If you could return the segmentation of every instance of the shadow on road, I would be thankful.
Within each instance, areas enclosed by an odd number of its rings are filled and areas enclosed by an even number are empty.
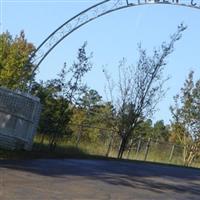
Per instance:
[[[195,195],[200,195],[200,170],[170,166],[159,165],[157,164],[143,163],[123,161],[95,160],[81,160],[65,159],[61,160],[52,159],[48,160],[35,160],[13,161],[0,161],[0,168],[9,169],[16,171],[21,171],[31,173],[37,175],[54,178],[60,178],[66,179],[66,177],[71,179],[75,176],[80,177],[91,180],[97,180],[111,185],[128,187],[132,188],[143,189],[158,193],[168,192],[185,193]]]

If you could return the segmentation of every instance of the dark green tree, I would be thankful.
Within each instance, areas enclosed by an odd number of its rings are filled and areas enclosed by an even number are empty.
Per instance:
[[[83,108],[88,110],[92,110],[93,109],[102,103],[102,98],[98,93],[96,90],[92,89],[88,90],[84,92],[82,97],[80,97],[79,101],[79,105]]]
[[[153,128],[152,126],[153,124],[151,119],[146,119],[148,120],[145,120],[138,124],[138,125],[135,129],[133,134],[133,138],[143,138],[147,139],[151,137],[152,137],[153,132]]]
[[[67,70],[67,66],[65,63],[59,74],[57,78],[50,80],[44,83],[43,82],[37,83],[33,83],[32,88],[32,93],[40,98],[43,108],[39,125],[39,129],[40,133],[46,134],[50,134],[50,147],[52,150],[55,149],[57,143],[64,135],[72,133],[67,128],[70,120],[73,113],[73,110],[77,103],[77,100],[82,94],[85,91],[86,87],[82,82],[84,75],[91,69],[91,65],[89,61],[90,57],[86,56],[86,42],[84,44],[78,51],[77,61],[75,61]]]
[[[152,138],[158,140],[156,139],[161,140],[168,141],[169,137],[169,127],[165,125],[163,120],[160,120],[158,121],[154,124],[152,134]]]
[[[41,143],[43,143],[44,137],[46,135],[48,135],[50,139],[50,150],[54,150],[58,141],[65,135],[69,135],[71,131],[67,129],[67,124],[69,123],[71,115],[71,112],[69,108],[69,103],[63,96],[59,95],[58,95],[60,91],[60,88],[55,86],[52,81],[47,81],[46,83],[34,84],[32,88],[32,92],[40,98],[41,103],[43,107],[40,119],[38,131],[42,135],[42,139]]]

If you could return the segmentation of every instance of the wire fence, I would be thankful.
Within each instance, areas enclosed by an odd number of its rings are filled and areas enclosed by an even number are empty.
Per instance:
[[[184,152],[185,154],[185,146],[172,143],[165,141],[156,140],[151,138],[146,138],[139,137],[131,139],[125,150],[123,155],[123,159],[146,161],[156,162],[168,164],[185,165]],[[54,149],[55,152],[58,152],[70,154],[74,155],[74,151],[76,148],[77,154],[81,152],[90,155],[107,156],[105,157],[117,158],[120,145],[121,139],[118,135],[110,135],[110,137],[104,137],[101,135],[93,141],[88,141],[84,136],[80,134],[75,137],[63,137],[57,140],[57,143]],[[41,151],[50,151],[51,137],[42,135],[37,135],[35,139],[34,150]],[[200,159],[194,159],[190,164],[190,166],[195,167],[200,167]]]

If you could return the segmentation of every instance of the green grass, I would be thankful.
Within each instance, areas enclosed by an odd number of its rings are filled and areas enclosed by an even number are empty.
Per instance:
[[[90,159],[95,160],[99,159],[104,160],[108,160],[125,162],[144,163],[152,164],[169,166],[180,167],[185,167],[185,166],[177,164],[171,163],[167,163],[148,161],[150,160],[145,161],[141,160],[119,159],[118,159],[114,157],[107,157],[98,155],[94,155],[88,154],[82,151],[78,148],[70,147],[67,148],[66,147],[64,152],[44,152],[46,151],[41,152],[32,150],[33,151],[22,151],[16,150],[18,151],[12,151],[0,149],[0,160],[21,160],[40,159]],[[198,164],[194,165],[185,168],[191,168],[193,169],[200,168],[200,164],[196,165]],[[58,148],[59,150],[63,150],[62,148]]]
[[[65,139],[60,141],[56,147],[54,151],[51,151],[49,147],[49,142],[48,138],[44,138],[43,144],[41,144],[41,137],[35,137],[34,143],[32,151],[26,151],[18,150],[12,151],[0,149],[0,159],[35,159],[58,158],[67,158],[90,159],[117,159],[118,148],[116,144],[111,150],[108,158],[106,157],[106,153],[108,148],[107,144],[100,142],[91,142],[81,141],[77,148],[74,141]],[[148,155],[146,161],[148,162],[159,163],[174,165],[183,166],[182,154],[180,149],[175,149],[173,157],[171,161],[169,159],[171,150],[170,146],[162,144],[158,145],[152,145],[149,149]],[[127,157],[128,153],[127,150],[124,154],[123,159],[128,160],[140,161],[144,162],[146,145],[144,143],[137,155],[136,151],[136,147],[131,151],[129,157]],[[191,167],[200,168],[200,161],[198,160],[192,163]]]

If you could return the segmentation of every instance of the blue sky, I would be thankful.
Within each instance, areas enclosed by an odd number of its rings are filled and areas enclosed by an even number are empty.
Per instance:
[[[200,44],[200,10],[176,6],[158,5],[147,5],[121,10],[100,18],[88,24],[72,34],[53,50],[40,66],[40,72],[37,78],[44,80],[51,78],[55,78],[65,61],[70,64],[75,59],[77,50],[82,45],[84,41],[88,42],[87,52],[93,52],[92,62],[94,66],[93,70],[88,74],[85,80],[89,86],[97,90],[103,96],[105,96],[104,91],[105,80],[102,71],[102,66],[105,66],[115,79],[116,78],[118,62],[124,57],[127,58],[128,63],[134,65],[137,60],[137,44],[141,42],[143,47],[151,54],[154,47],[158,47],[163,41],[169,41],[169,36],[175,31],[177,26],[182,22],[189,27],[184,33],[183,38],[176,44],[174,53],[168,59],[168,63],[165,70],[165,74],[171,77],[165,86],[170,88],[162,102],[158,105],[159,111],[155,113],[154,120],[163,119],[168,123],[170,116],[169,107],[173,100],[173,96],[179,91],[190,70],[194,70],[196,79],[200,77],[200,62],[199,58]],[[1,7],[0,12],[1,20],[1,32],[7,30],[13,35],[19,34],[20,30],[24,30],[28,40],[37,46],[56,28],[74,15],[92,5],[95,1],[80,1],[76,0],[72,1],[65,0],[59,1],[37,1],[25,0],[21,1],[17,0],[1,0]]]

